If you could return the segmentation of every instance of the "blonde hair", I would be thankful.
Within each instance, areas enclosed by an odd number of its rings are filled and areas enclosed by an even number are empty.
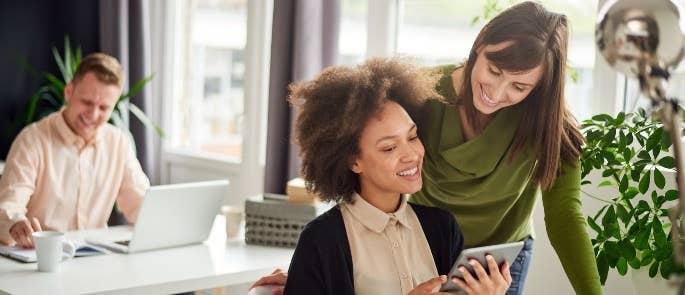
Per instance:
[[[100,82],[111,85],[116,85],[120,88],[122,88],[124,83],[124,75],[120,64],[116,58],[103,53],[93,53],[86,56],[81,62],[77,68],[72,79],[75,84],[82,79],[87,73],[94,73],[96,77]]]

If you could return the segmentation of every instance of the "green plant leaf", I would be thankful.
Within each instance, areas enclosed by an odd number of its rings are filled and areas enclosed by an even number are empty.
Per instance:
[[[643,194],[645,194],[649,188],[650,182],[650,173],[648,170],[642,177],[640,180],[639,185],[639,192]]]
[[[637,156],[639,157],[637,158],[643,159],[649,161],[652,159],[648,151],[644,150],[640,151]]]
[[[601,187],[606,186],[612,186],[613,184],[613,182],[608,180],[606,180],[602,182],[597,186]]]
[[[616,211],[617,215],[624,224],[628,224],[628,223],[630,220],[631,216],[628,211],[625,207],[620,205],[616,205]]]
[[[650,266],[649,271],[649,275],[651,278],[655,277],[658,272],[659,262],[660,261],[656,261]]]
[[[632,269],[638,269],[642,266],[641,265],[640,261],[638,257],[633,257],[632,259],[628,260],[628,263]]]
[[[654,169],[654,182],[659,189],[663,189],[665,186],[665,178],[663,174],[658,170],[660,169]]]
[[[652,150],[656,149],[659,144],[660,146],[660,143],[662,139],[662,129],[657,129],[648,137],[646,145],[646,149],[651,151]]]
[[[53,46],[52,49],[53,56],[58,66],[58,68],[62,75],[64,81],[70,81],[70,73],[68,73],[63,60],[58,51],[56,47]]]
[[[605,214],[602,219],[602,224],[604,228],[607,235],[612,236],[618,239],[620,238],[620,234],[619,227],[617,221],[614,207],[610,206],[607,210]],[[608,257],[615,257],[611,254],[615,253],[607,250]],[[606,243],[605,245],[605,249],[608,249]],[[618,248],[615,249],[618,250]],[[618,253],[618,251],[615,252]]]
[[[153,75],[149,75],[137,82],[127,93],[122,95],[120,99],[122,100],[130,98],[134,96],[155,76]]]
[[[628,260],[636,257],[636,252],[635,248],[631,242],[627,239],[622,239],[624,240],[619,241],[618,245],[620,249],[621,256]]]
[[[669,156],[665,156],[658,161],[658,164],[663,167],[669,169],[671,169],[675,168],[675,160],[673,157]]]
[[[613,117],[607,114],[599,114],[592,117],[592,120],[596,121],[607,122],[614,122],[614,121]]]
[[[641,255],[641,266],[646,266],[650,264],[653,260],[653,253],[649,250],[644,250]]]
[[[652,228],[654,236],[655,243],[659,246],[663,246],[667,244],[666,234],[665,234],[663,226],[659,218],[654,218],[652,222]],[[670,256],[670,251],[666,254]],[[657,253],[657,258],[659,254],[660,253]]]
[[[679,195],[677,190],[670,190],[665,193],[666,202],[667,201],[671,201],[679,199]]]
[[[626,258],[624,257],[620,257],[616,266],[617,270],[620,275],[625,276],[625,275],[627,272],[628,267]]]
[[[668,150],[671,147],[672,143],[670,138],[670,134],[667,132],[662,132],[661,145],[664,150]]]
[[[638,189],[632,186],[625,190],[624,197],[624,199],[632,200],[639,192]]]
[[[606,255],[609,260],[615,259],[617,260],[620,256],[621,258],[621,252],[620,247],[619,247],[617,242],[611,241],[606,241],[604,245],[604,250]],[[610,260],[610,264],[612,267],[616,265],[612,263],[611,262]]]
[[[601,284],[604,285],[606,281],[608,273],[609,267],[608,259],[603,251],[600,251],[596,258],[596,261],[600,277]]]
[[[661,264],[660,271],[662,278],[666,279],[670,279],[669,278],[671,274],[675,269],[675,265],[671,257],[667,258],[668,259],[663,260]]]
[[[590,217],[587,217],[587,220],[589,225],[594,231],[598,233],[602,233],[603,232],[599,225],[595,222],[594,218]]]
[[[619,184],[619,191],[622,192],[626,191],[628,188],[629,183],[628,181],[628,177],[625,175],[623,175]]]
[[[639,250],[644,250],[649,248],[649,239],[651,231],[650,229],[642,229],[638,234],[636,238],[634,243],[635,247]]]
[[[144,112],[135,105],[131,103],[130,105],[129,103],[129,111],[141,121],[145,126],[149,128],[153,128],[158,134],[159,136],[163,137],[165,136],[164,132],[159,126],[155,124],[148,118]]]

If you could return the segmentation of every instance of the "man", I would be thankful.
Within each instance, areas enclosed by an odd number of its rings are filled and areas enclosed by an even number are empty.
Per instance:
[[[44,230],[66,231],[105,227],[115,201],[128,220],[135,223],[143,196],[149,185],[149,180],[143,172],[134,152],[129,137],[119,129],[107,123],[115,105],[122,92],[123,76],[120,64],[115,58],[101,53],[95,53],[84,58],[77,69],[73,78],[64,88],[65,107],[41,120],[24,128],[13,142],[0,183],[0,243],[17,244],[23,247],[33,247],[32,232]]]

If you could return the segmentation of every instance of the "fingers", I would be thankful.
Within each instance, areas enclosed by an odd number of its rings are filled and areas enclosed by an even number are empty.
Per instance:
[[[20,247],[29,248],[34,247],[31,235],[33,232],[28,220],[22,220],[15,223],[10,229],[10,233],[12,237],[15,241]]]
[[[42,231],[42,229],[40,223],[37,218],[33,217],[31,219],[30,217],[31,224],[33,228],[34,231],[37,232]]]
[[[272,290],[272,295],[283,295],[284,291],[284,287],[277,287],[273,289]]]
[[[509,264],[505,261],[502,265],[501,268],[501,272],[504,279],[506,281],[508,285],[511,285],[512,281],[513,280],[510,272],[510,268]]]
[[[279,268],[277,268],[270,274],[274,275],[273,274],[281,273],[283,271]]]
[[[462,266],[460,266],[459,269],[466,284],[474,286],[473,285],[479,284],[478,283],[478,282],[471,274],[466,267]]]
[[[276,269],[271,275],[265,276],[261,278],[250,287],[250,289],[251,289],[257,286],[268,285],[285,285],[285,284],[287,280],[287,274],[283,272],[279,269]]]
[[[427,292],[431,291],[438,286],[446,282],[447,278],[444,274],[439,276],[431,279],[427,281],[426,281],[418,286],[416,287]]]
[[[452,278],[452,282],[453,282],[461,288],[465,292],[470,295],[475,293],[473,289],[463,280],[457,277],[453,277],[455,278]]]
[[[483,267],[480,262],[474,259],[470,259],[469,262],[473,268],[477,276],[478,280],[483,281],[483,280],[488,278],[489,277],[487,273]]]
[[[487,263],[488,268],[491,275],[496,273],[500,273],[499,268],[497,263],[492,255],[489,254],[485,256]]]

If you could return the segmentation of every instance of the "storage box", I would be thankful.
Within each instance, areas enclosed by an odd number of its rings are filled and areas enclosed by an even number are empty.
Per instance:
[[[305,182],[302,178],[298,178],[291,179],[291,180],[287,182],[286,193],[289,202],[298,203],[313,203],[320,200],[317,195],[306,190]]]
[[[295,248],[301,232],[304,227],[307,223],[326,211],[334,205],[332,204],[317,202],[310,204],[302,204],[292,203],[287,201],[288,196],[273,194],[265,194],[262,196],[249,197],[245,204],[246,224],[245,241],[249,244]]]

